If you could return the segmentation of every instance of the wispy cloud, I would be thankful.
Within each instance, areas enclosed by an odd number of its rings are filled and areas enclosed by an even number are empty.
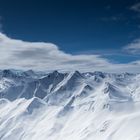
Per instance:
[[[103,21],[107,22],[114,21],[112,22],[122,21],[126,20],[126,18],[123,14],[119,14],[117,15],[109,16],[105,17],[101,17],[100,20]]]
[[[137,39],[135,40],[131,43],[124,47],[123,50],[127,52],[127,53],[136,54],[140,54],[140,39]]]
[[[112,17],[104,17],[100,18],[102,22],[103,21],[117,21],[121,19],[115,16],[110,16]]]
[[[137,3],[131,6],[130,9],[136,12],[140,12],[140,2],[138,3]]]

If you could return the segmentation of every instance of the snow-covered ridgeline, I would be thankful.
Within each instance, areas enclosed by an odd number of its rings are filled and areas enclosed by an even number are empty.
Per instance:
[[[128,73],[116,74],[97,72],[93,72],[81,73],[77,71],[68,73],[62,73],[55,71],[49,73],[41,72],[35,72],[31,70],[27,71],[7,70],[0,70],[0,138],[2,140],[63,140],[72,140],[70,139],[80,140],[140,140],[140,129],[139,125],[140,121],[140,74],[130,74]]]

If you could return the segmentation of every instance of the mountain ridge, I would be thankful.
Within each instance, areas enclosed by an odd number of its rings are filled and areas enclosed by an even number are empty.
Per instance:
[[[140,121],[140,109],[139,111],[140,103],[140,74],[132,74],[126,73],[118,74],[114,73],[94,72],[81,73],[78,71],[62,73],[57,71],[47,72],[36,72],[31,70],[27,71],[9,70],[1,70],[0,74],[0,140],[47,140],[71,140],[72,138],[78,140],[93,140],[91,139],[99,140],[134,140],[134,139],[138,140],[140,136],[139,126],[137,125]]]

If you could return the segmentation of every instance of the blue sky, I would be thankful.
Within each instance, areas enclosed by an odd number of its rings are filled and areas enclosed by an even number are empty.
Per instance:
[[[126,1],[118,0],[58,0],[11,0],[6,0],[0,2],[0,16],[1,32],[11,39],[13,38],[18,40],[22,40],[30,42],[50,42],[56,44],[59,50],[72,55],[98,55],[112,63],[124,64],[128,63],[132,63],[135,61],[139,61],[140,57],[139,53],[140,47],[139,49],[140,42],[139,44],[140,32],[140,0],[124,0]]]

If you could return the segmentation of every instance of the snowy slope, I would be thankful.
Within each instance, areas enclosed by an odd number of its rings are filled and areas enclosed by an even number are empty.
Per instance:
[[[118,74],[114,74],[98,72],[93,72],[81,73],[77,71],[68,73],[61,73],[57,71],[49,73],[38,73],[31,70],[27,71],[5,70],[0,71],[0,140],[71,140],[120,140],[140,140],[140,125],[139,127],[140,119],[140,74],[132,74],[126,73]]]

